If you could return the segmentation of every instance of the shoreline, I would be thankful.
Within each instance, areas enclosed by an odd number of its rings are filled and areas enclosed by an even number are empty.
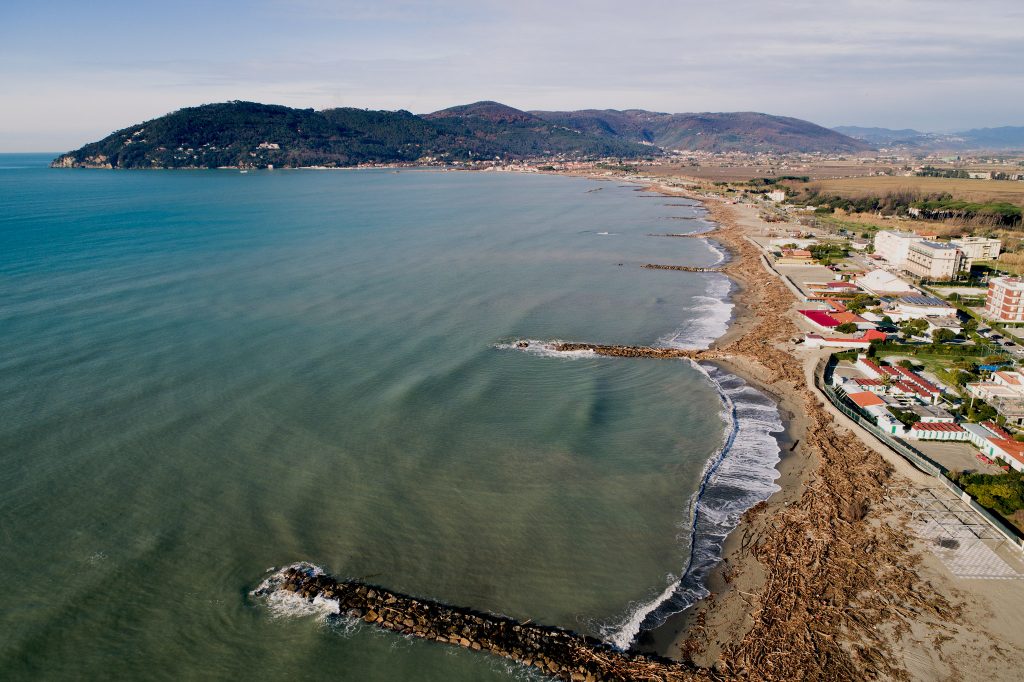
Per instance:
[[[747,239],[740,210],[717,198],[674,187],[648,183],[648,190],[701,202],[716,227],[710,233],[731,255],[723,269],[737,288],[733,293],[734,317],[728,331],[708,349],[725,357],[713,360],[776,401],[786,429],[777,435],[780,448],[778,492],[748,511],[723,543],[722,558],[704,581],[710,595],[648,633],[639,647],[723,675],[772,680],[790,679],[797,670],[805,677],[839,679],[930,677],[922,665],[907,663],[908,652],[925,644],[908,636],[923,626],[944,632],[963,619],[964,608],[915,570],[925,562],[903,520],[893,520],[891,512],[876,512],[884,504],[889,486],[903,481],[888,457],[862,444],[855,434],[838,427],[823,401],[816,395],[811,377],[819,356],[796,357],[790,340],[799,332],[792,312],[797,302],[778,276],[765,266],[759,249]],[[929,657],[934,646],[928,644],[918,657]]]
[[[807,462],[801,462],[794,452],[803,436],[807,424],[799,416],[799,407],[791,396],[757,377],[753,368],[741,358],[720,357],[702,361],[736,377],[748,386],[768,397],[774,404],[783,428],[769,433],[779,446],[778,461],[773,465],[779,476],[773,482],[779,488],[756,506],[771,505],[792,498],[805,478]],[[702,585],[710,593],[679,612],[667,617],[661,625],[639,633],[633,647],[640,651],[680,660],[687,658],[684,643],[691,627],[711,601],[729,586],[728,573],[740,556],[740,539],[744,531],[748,509],[722,542],[717,563],[703,578]],[[717,266],[729,279],[731,287],[726,299],[732,306],[732,314],[725,332],[708,346],[707,351],[724,350],[735,342],[758,329],[761,319],[752,308],[748,284],[729,266],[737,265],[743,255],[721,233],[722,227],[705,199],[686,193],[665,193],[663,188],[647,188],[653,191],[658,191],[665,196],[682,196],[698,202],[708,213],[705,219],[713,224],[713,228],[687,236],[708,241],[713,249],[722,250],[724,258]],[[691,542],[690,552],[695,551]]]

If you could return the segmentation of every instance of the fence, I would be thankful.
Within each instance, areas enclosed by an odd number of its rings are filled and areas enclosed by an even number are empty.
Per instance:
[[[945,474],[947,470],[912,447],[894,439],[848,405],[828,381],[838,361],[834,354],[829,356],[828,361],[817,368],[814,375],[815,385],[829,400],[835,407],[885,445],[907,460],[919,470],[931,476],[976,512],[1001,535],[1019,550],[1024,550],[1024,540],[1002,520],[980,505],[948,478]]]

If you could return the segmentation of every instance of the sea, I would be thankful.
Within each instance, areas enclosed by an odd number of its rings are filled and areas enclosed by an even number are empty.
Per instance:
[[[0,679],[530,680],[530,672],[485,654],[407,638],[326,615],[324,606],[262,599],[250,594],[270,572],[297,561],[410,594],[580,631],[622,646],[706,594],[701,581],[719,557],[721,541],[744,510],[774,491],[781,424],[775,403],[721,368],[684,361],[558,355],[543,345],[558,340],[702,348],[724,333],[731,317],[730,284],[725,275],[641,269],[646,262],[709,267],[723,262],[724,251],[708,240],[649,236],[711,229],[699,203],[656,195],[620,181],[512,173],[397,170],[138,171],[49,169],[54,154],[6,154],[0,162]]]

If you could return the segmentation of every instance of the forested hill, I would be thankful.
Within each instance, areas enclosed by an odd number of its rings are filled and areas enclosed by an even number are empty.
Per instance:
[[[641,111],[526,112],[494,102],[476,102],[420,116],[404,111],[372,111],[345,107],[320,111],[237,101],[186,108],[124,129],[54,159],[53,167],[153,168],[347,166],[364,163],[431,162],[540,158],[590,159],[612,157],[628,159],[647,158],[663,154],[663,148],[717,151],[859,151],[868,145],[802,120],[749,113],[725,114],[663,114]]]
[[[487,110],[503,106],[485,102],[478,113],[474,105],[420,117],[405,111],[374,111],[346,108],[319,111],[245,102],[231,102],[187,108],[116,132],[103,139],[57,158],[52,165],[61,167],[170,168],[209,167],[246,167],[349,166],[365,163],[507,159],[542,157],[598,158],[603,157],[639,158],[659,155],[658,149],[631,141],[581,133],[519,111],[522,117],[497,117]]]
[[[532,113],[548,121],[594,134],[610,135],[619,138],[650,143],[663,148],[715,152],[819,152],[848,153],[871,149],[869,144],[804,120],[752,112],[714,113],[663,113],[640,110],[584,110],[564,112],[536,111]]]

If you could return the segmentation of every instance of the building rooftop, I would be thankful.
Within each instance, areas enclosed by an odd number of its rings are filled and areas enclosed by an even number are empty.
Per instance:
[[[1002,438],[1008,439],[1012,439],[1012,435],[996,423],[991,421],[985,421],[980,424],[985,427]]]
[[[911,412],[912,412],[920,417],[931,417],[936,418],[951,419],[952,415],[946,410],[940,407],[933,405],[913,405],[906,409]]]
[[[1011,439],[994,438],[987,439],[1006,454],[1019,462],[1024,463],[1024,443],[1019,442]]]
[[[898,298],[899,304],[918,306],[935,306],[950,307],[946,302],[936,297],[927,295],[906,295]]]
[[[930,241],[922,241],[911,245],[912,249],[957,250],[957,246],[955,244]]]
[[[965,432],[964,428],[958,424],[945,422],[917,422],[912,426],[912,430],[921,431],[944,432]]]
[[[845,311],[843,312],[830,313],[830,317],[841,324],[846,323],[851,323],[858,324],[868,322],[864,318],[852,312]]]
[[[864,408],[874,406],[880,406],[886,404],[877,394],[870,392],[855,392],[847,395],[848,398],[858,406]]]
[[[840,323],[838,322],[825,311],[815,310],[800,310],[799,312],[806,317],[817,324],[824,327],[837,327]]]
[[[992,284],[1003,287],[1018,290],[1024,290],[1024,278],[1018,277],[1000,277],[990,280],[990,284]]]
[[[994,376],[998,377],[1008,385],[1019,386],[1024,385],[1024,375],[1015,371],[994,371]]]

